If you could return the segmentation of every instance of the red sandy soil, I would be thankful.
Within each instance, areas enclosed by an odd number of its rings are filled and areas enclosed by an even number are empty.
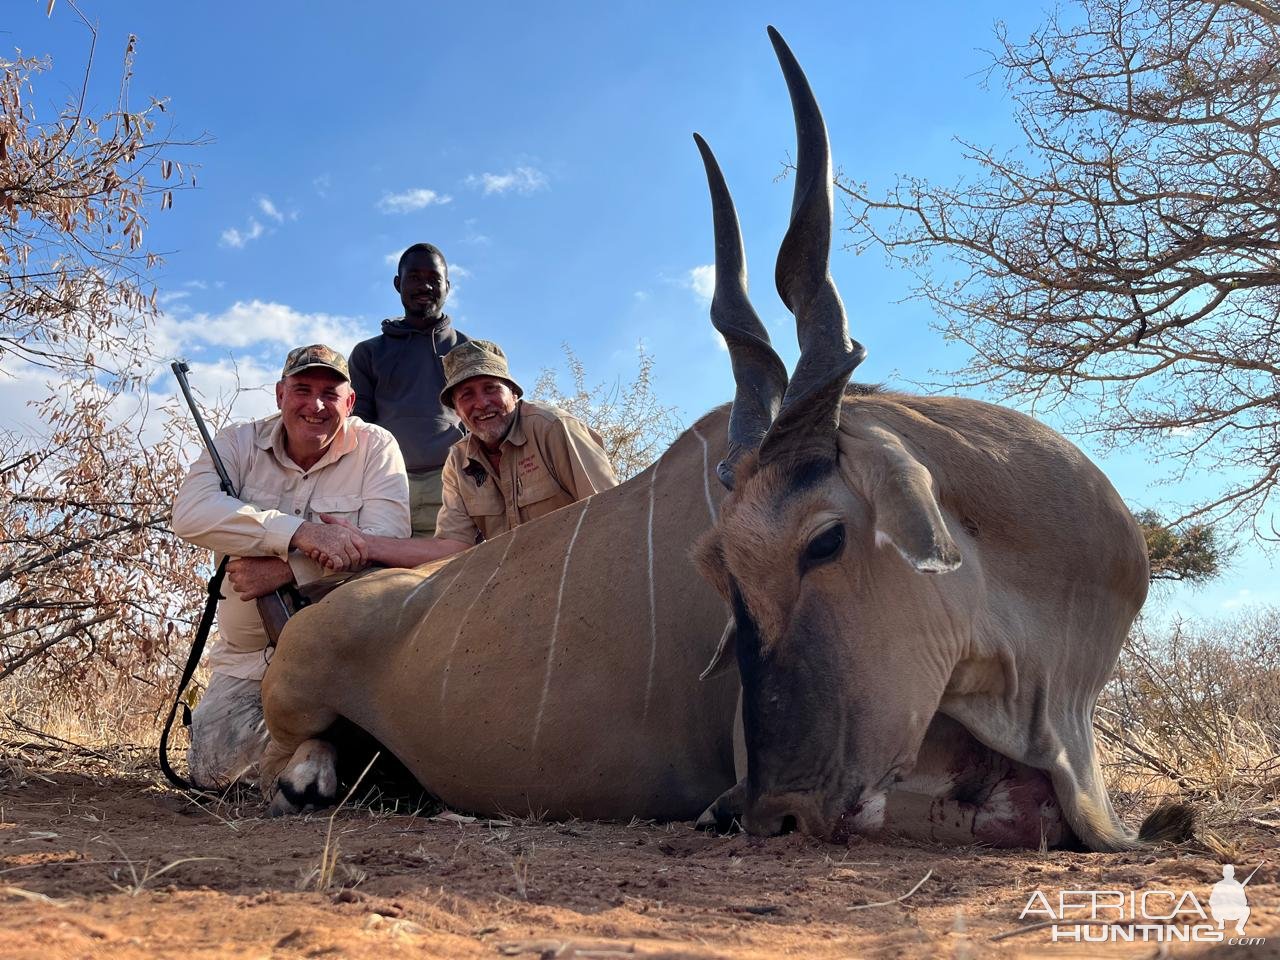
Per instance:
[[[954,957],[1280,957],[1280,859],[1274,813],[1217,828],[1242,879],[1259,861],[1269,860],[1247,887],[1253,913],[1246,932],[1267,942],[1249,946],[1137,943],[1108,946],[1059,944],[1018,916],[1037,888],[1055,903],[1059,890],[1191,890],[1207,910],[1210,886],[1222,876],[1219,861],[1203,850],[1166,848],[1129,854],[1015,853],[854,840],[845,848],[797,836],[769,839],[703,834],[686,825],[480,821],[362,808],[284,820],[263,820],[256,796],[201,806],[144,770],[25,754],[0,766],[0,958],[184,958],[579,957],[745,958]],[[327,839],[333,865],[330,879],[319,875]]]

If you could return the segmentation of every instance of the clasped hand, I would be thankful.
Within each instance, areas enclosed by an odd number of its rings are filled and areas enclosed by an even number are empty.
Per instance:
[[[323,566],[334,571],[359,570],[368,563],[368,546],[359,529],[345,522],[332,520],[324,523],[304,522],[293,535],[290,545]]]
[[[229,560],[226,570],[227,579],[241,600],[248,601],[268,595],[277,589],[293,581],[293,573],[288,563],[276,557],[246,557]]]

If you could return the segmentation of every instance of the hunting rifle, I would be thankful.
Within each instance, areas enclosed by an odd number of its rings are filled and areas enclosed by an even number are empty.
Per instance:
[[[294,586],[286,585],[270,594],[257,599],[257,607],[271,646],[276,646],[280,632],[290,616],[307,604]],[[171,366],[219,478],[221,490],[230,497],[239,499],[239,495],[232,483],[228,473],[192,395],[187,377],[190,368],[185,362],[175,361]],[[215,575],[221,579],[228,559],[224,556]]]
[[[159,747],[159,763],[163,773],[178,788],[188,790],[197,789],[174,771],[168,761],[168,739],[179,705],[183,706],[183,726],[191,726],[190,708],[181,698],[197,666],[215,614],[217,601],[223,598],[220,591],[229,558],[224,554],[208,583],[206,605],[168,717],[162,731]],[[257,600],[257,607],[271,646],[275,646],[282,628],[292,614],[305,605],[306,601],[293,585],[289,585]],[[221,490],[229,496],[240,499],[192,395],[187,377],[188,364],[176,360],[171,366],[219,478]]]

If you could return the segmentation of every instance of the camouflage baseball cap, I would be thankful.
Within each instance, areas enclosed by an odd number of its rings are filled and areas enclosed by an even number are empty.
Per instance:
[[[327,368],[341,375],[344,380],[350,381],[347,361],[341,354],[322,344],[313,344],[296,348],[290,351],[286,359],[281,376],[282,379],[302,372],[307,369],[319,367]]]
[[[523,390],[510,374],[505,354],[497,344],[486,340],[470,340],[454,347],[443,359],[443,366],[446,383],[440,394],[441,404],[453,409],[452,390],[462,382],[475,376],[489,376],[501,379],[508,383],[516,397],[523,396]]]

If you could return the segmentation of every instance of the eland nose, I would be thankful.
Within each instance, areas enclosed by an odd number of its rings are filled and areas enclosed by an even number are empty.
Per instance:
[[[762,836],[776,836],[798,831],[805,834],[823,836],[824,824],[819,805],[814,797],[796,793],[762,796],[751,804],[745,815],[744,826],[750,834]]]

